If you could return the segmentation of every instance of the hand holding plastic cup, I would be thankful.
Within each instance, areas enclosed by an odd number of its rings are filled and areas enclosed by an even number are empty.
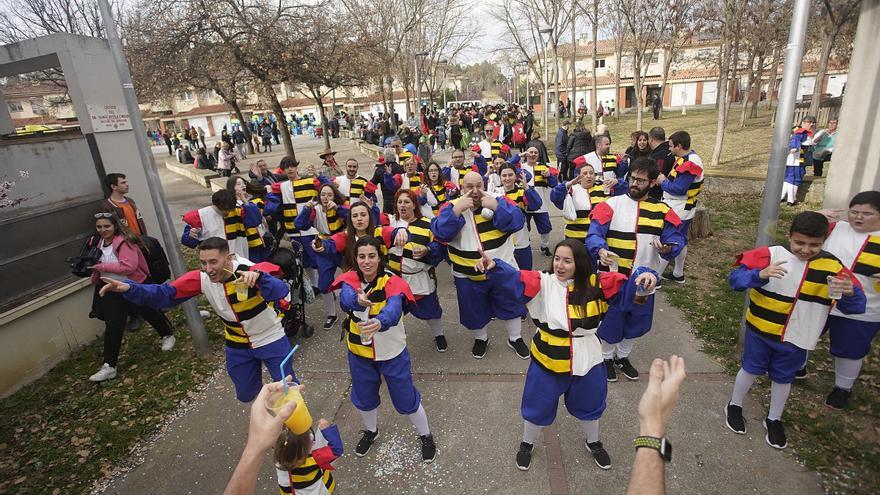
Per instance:
[[[645,304],[649,296],[655,294],[656,287],[653,287],[649,290],[646,288],[644,282],[636,285],[635,297],[634,300],[636,304]]]
[[[361,340],[362,344],[368,346],[372,345],[373,340],[372,336],[374,332],[372,332],[368,338],[361,332]],[[376,318],[372,318],[363,323],[363,325],[371,324],[380,322]]]
[[[301,434],[306,432],[312,426],[312,418],[298,387],[289,387],[284,391],[276,392],[268,396],[266,400],[267,411],[273,416],[277,416],[287,403],[296,402],[296,407],[290,416],[285,420],[285,424],[290,431],[295,434]]]
[[[239,278],[234,282],[235,288],[236,297],[239,302],[247,300],[249,296],[249,288],[242,278]]]
[[[828,291],[830,299],[835,300],[840,300],[843,295],[843,289],[842,284],[843,278],[838,276],[829,275],[827,278],[829,288]]]
[[[610,272],[617,272],[619,268],[619,255],[610,251],[607,251],[606,257],[609,261],[608,268]]]

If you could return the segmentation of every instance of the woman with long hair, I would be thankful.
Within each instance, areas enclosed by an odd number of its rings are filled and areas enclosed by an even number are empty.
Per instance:
[[[360,413],[365,427],[355,452],[358,457],[366,455],[378,436],[379,386],[384,379],[395,410],[400,414],[408,416],[418,431],[421,442],[422,460],[427,463],[433,461],[436,454],[436,446],[429,428],[425,410],[421,403],[421,397],[413,382],[410,357],[407,349],[403,315],[407,305],[415,301],[408,284],[402,279],[386,270],[382,241],[372,236],[358,238],[355,244],[355,266],[335,280],[331,288],[340,290],[340,306],[349,315],[345,322],[348,361],[352,380],[351,401]]]
[[[103,365],[89,380],[99,382],[114,378],[117,374],[117,363],[127,319],[131,315],[141,315],[161,336],[161,351],[171,351],[176,343],[170,323],[161,311],[148,307],[135,305],[123,298],[122,294],[110,292],[101,297],[98,292],[107,283],[101,279],[131,280],[138,283],[144,283],[149,276],[149,267],[142,251],[143,242],[123,225],[115,213],[99,212],[94,215],[101,256],[99,262],[91,267],[92,271],[91,281],[94,286],[93,302],[90,316],[105,321]]]
[[[458,195],[458,187],[450,181],[447,181],[439,164],[435,160],[428,163],[424,176],[424,180],[421,189],[421,194],[426,198],[426,205],[422,205],[421,211],[425,217],[432,218],[436,216],[441,206]],[[429,208],[431,215],[426,215]]]
[[[228,178],[225,188],[235,193],[237,207],[241,207],[248,203],[252,203],[258,207],[262,216],[266,207],[266,190],[261,186],[247,182],[242,177],[235,176]],[[245,227],[245,231],[248,247],[248,259],[255,263],[264,262],[269,255],[271,251],[271,238],[266,237],[269,230],[264,217],[261,223],[255,226]]]
[[[629,160],[631,162],[637,158],[645,156],[650,157],[651,155],[651,149],[649,145],[649,136],[647,132],[641,131],[636,131],[631,134],[631,145],[625,150],[625,155]]]
[[[657,278],[656,272],[644,267],[637,268],[629,278],[618,272],[595,273],[585,245],[573,239],[565,239],[555,247],[551,265],[547,271],[516,270],[502,260],[489,258],[485,253],[478,265],[478,270],[485,272],[495,288],[509,293],[512,300],[525,304],[537,328],[530,350],[531,359],[522,396],[521,411],[524,422],[524,435],[516,456],[517,467],[521,470],[529,469],[533,445],[544,427],[554,423],[560,395],[564,397],[566,409],[581,422],[586,437],[585,446],[601,469],[611,468],[610,457],[599,440],[599,419],[606,408],[607,374],[599,338],[605,325],[650,326],[652,297]]]
[[[434,269],[445,258],[445,250],[441,244],[436,241],[430,227],[430,221],[423,216],[418,207],[418,200],[415,193],[407,189],[400,189],[395,195],[395,211],[390,223],[391,227],[407,229],[408,235],[408,242],[402,246],[385,246],[388,250],[388,267],[391,272],[403,278],[411,288],[415,298],[414,304],[410,305],[409,310],[416,318],[426,321],[432,333],[437,352],[446,352],[448,346],[441,323],[442,311],[437,294],[437,282]]]

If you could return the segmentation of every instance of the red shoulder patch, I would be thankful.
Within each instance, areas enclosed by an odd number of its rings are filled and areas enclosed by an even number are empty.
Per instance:
[[[737,256],[734,265],[742,265],[749,269],[762,269],[766,267],[770,264],[771,254],[767,246],[761,247],[746,251]]]

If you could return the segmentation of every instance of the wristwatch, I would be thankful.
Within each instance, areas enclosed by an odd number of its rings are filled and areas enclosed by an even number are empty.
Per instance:
[[[671,461],[672,453],[672,447],[670,442],[665,438],[660,438],[649,436],[639,436],[634,439],[633,443],[636,449],[643,448],[649,448],[657,450],[667,462]]]

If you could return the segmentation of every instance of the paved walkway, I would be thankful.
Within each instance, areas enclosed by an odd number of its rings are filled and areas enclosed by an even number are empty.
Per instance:
[[[337,494],[437,494],[482,493],[623,494],[635,455],[630,442],[638,431],[637,405],[646,381],[609,383],[608,408],[601,422],[601,438],[612,458],[613,469],[602,472],[585,451],[580,425],[561,406],[556,424],[546,429],[536,446],[531,471],[519,472],[513,458],[521,438],[522,423],[519,411],[524,374],[528,365],[504,346],[505,330],[496,324],[491,324],[489,356],[477,361],[470,354],[472,335],[458,324],[456,300],[450,274],[443,264],[437,272],[450,351],[442,355],[436,352],[426,324],[407,316],[408,343],[419,389],[440,451],[433,464],[421,464],[417,434],[407,419],[395,414],[383,386],[379,418],[380,438],[366,457],[358,458],[352,454],[361,426],[359,415],[349,401],[350,380],[339,330],[321,331],[305,342],[295,358],[295,369],[307,387],[306,394],[312,416],[329,418],[340,425],[347,454],[337,462]],[[798,464],[788,452],[775,451],[765,444],[760,420],[766,408],[752,399],[746,406],[749,435],[736,436],[724,426],[722,411],[732,387],[732,378],[701,351],[681,313],[659,297],[653,331],[638,341],[631,360],[644,375],[653,358],[676,353],[685,357],[689,375],[667,433],[674,446],[674,459],[667,469],[667,492],[703,494],[777,493],[822,494],[817,475]],[[230,381],[222,369],[193,406],[172,423],[143,457],[143,462],[125,476],[113,481],[105,494],[169,493],[220,493],[232,471],[246,438],[248,416],[245,407],[236,402]],[[210,192],[163,169],[161,173],[174,214],[207,204]],[[277,493],[271,461],[268,454],[258,484],[258,493]],[[299,159],[323,148],[322,142],[295,139]],[[354,146],[341,140],[333,142],[341,157],[357,156]],[[317,326],[323,319],[320,303],[309,307],[310,321]],[[536,265],[541,268],[549,259],[535,252]],[[560,217],[555,218],[554,242],[560,237]],[[522,333],[527,338],[536,330],[530,323]],[[366,170],[372,163],[360,156]]]

